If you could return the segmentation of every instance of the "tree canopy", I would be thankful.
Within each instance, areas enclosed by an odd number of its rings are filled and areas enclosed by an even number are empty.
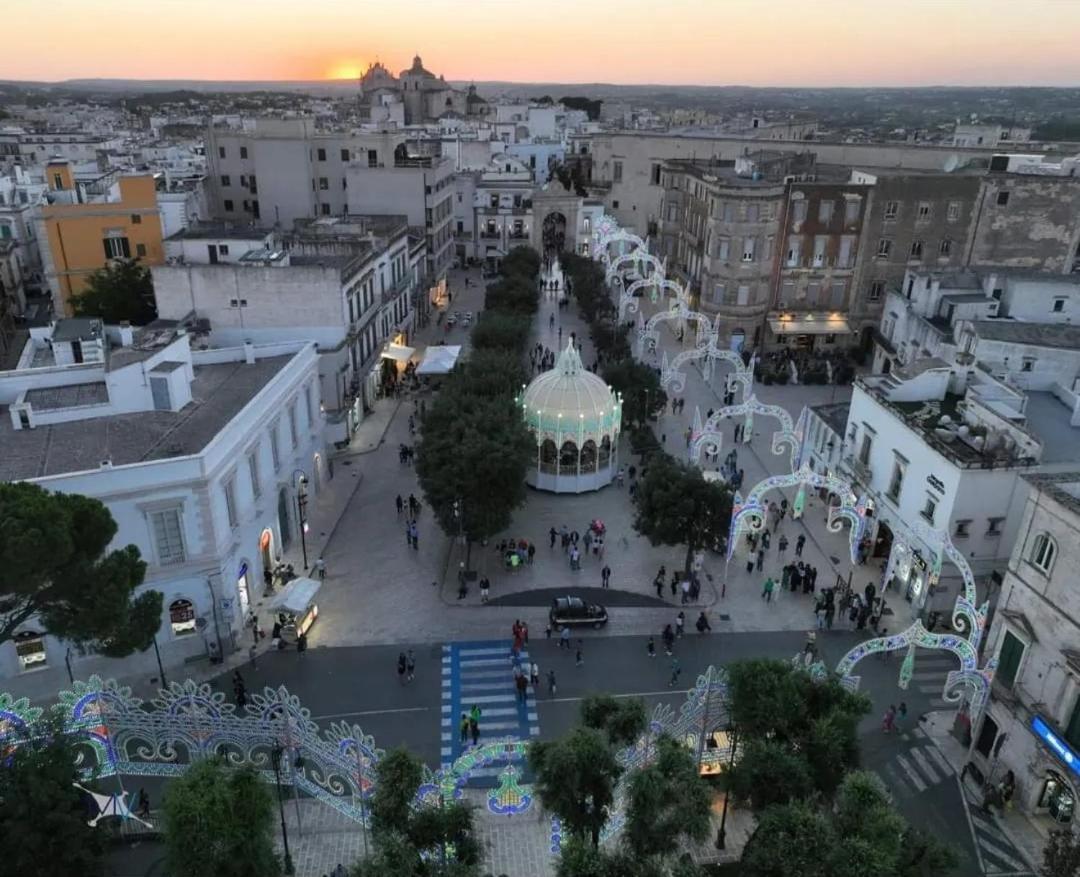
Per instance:
[[[604,733],[596,729],[578,726],[561,739],[553,741],[534,741],[529,748],[528,761],[535,774],[534,788],[545,808],[559,817],[569,833],[583,839],[589,839],[594,847],[598,846],[600,833],[608,818],[610,807],[614,800],[615,785],[622,773],[611,744]]]
[[[530,329],[529,308],[536,310],[539,294],[535,276],[539,269],[539,256],[529,248],[517,247],[505,257],[500,267],[501,280],[489,287],[489,302],[472,333],[473,351],[451,373],[422,420],[416,468],[422,490],[442,529],[450,536],[464,535],[469,550],[473,542],[491,537],[510,526],[513,511],[523,505],[526,498],[525,473],[537,450],[515,400],[527,378],[522,360]],[[493,296],[492,286],[503,291]]]
[[[5,572],[5,593],[0,598],[0,643],[12,639],[20,625],[36,616],[49,633],[81,644],[110,657],[122,657],[149,647],[161,623],[162,595],[155,590],[133,595],[145,576],[146,565],[133,545],[106,552],[118,529],[108,509],[100,501],[76,494],[51,493],[29,483],[0,483],[0,526],[4,530],[0,545],[0,566]]]
[[[105,844],[102,829],[89,827],[82,793],[72,785],[81,778],[75,766],[76,756],[74,742],[64,735],[58,723],[54,723],[6,751],[0,763],[0,838],[8,839],[3,848],[5,873],[39,875],[43,877],[67,877],[84,874],[101,874],[104,866]]]
[[[646,708],[641,698],[616,698],[610,695],[588,695],[581,703],[580,712],[582,725],[604,732],[612,746],[625,747],[635,743],[645,729],[647,722]]]
[[[476,325],[473,329],[470,338],[473,350],[501,350],[513,352],[520,356],[527,344],[531,327],[531,318],[518,313],[499,310],[486,310],[481,313]]]
[[[686,545],[685,572],[690,575],[694,553],[701,548],[711,547],[728,532],[732,510],[732,493],[726,485],[706,481],[699,469],[665,455],[656,454],[651,460],[634,496],[635,512],[634,527],[637,532],[647,537],[653,545]]]
[[[872,774],[856,771],[847,775],[839,788],[832,808],[825,808],[806,800],[768,807],[759,817],[757,828],[744,849],[741,863],[748,877],[863,877],[868,874],[891,875],[895,877],[929,877],[946,874],[957,865],[957,859],[953,851],[934,839],[912,829],[891,805],[879,781]]]
[[[657,757],[653,763],[632,773],[628,781],[626,824],[624,831],[626,847],[637,857],[648,859],[662,859],[676,853],[683,839],[701,843],[709,833],[711,793],[708,785],[700,776],[697,763],[685,743],[662,735],[657,741]]]
[[[170,873],[174,877],[273,877],[282,871],[273,844],[276,806],[272,790],[252,767],[226,768],[217,758],[195,762],[183,776],[172,780],[164,792],[163,833]]]
[[[831,798],[846,772],[858,766],[857,724],[870,708],[866,695],[848,691],[834,678],[818,681],[783,660],[759,659],[736,662],[728,667],[730,718],[746,747],[730,778],[735,797],[748,801],[756,811],[773,803],[796,799],[815,791]]]
[[[625,428],[643,425],[663,410],[667,403],[667,396],[661,387],[658,375],[654,369],[633,359],[627,358],[607,364],[603,370],[603,378],[615,391],[622,394],[622,420]]]
[[[89,275],[82,290],[71,298],[71,305],[76,316],[89,317],[99,317],[107,323],[114,324],[125,320],[136,326],[143,326],[157,318],[157,314],[151,272],[137,260],[116,260]]]
[[[448,801],[437,807],[415,807],[414,802],[424,774],[421,762],[403,747],[387,752],[376,766],[377,781],[371,801],[372,831],[375,849],[352,869],[354,877],[469,877],[478,873],[483,848],[475,836],[472,807],[459,801]]]

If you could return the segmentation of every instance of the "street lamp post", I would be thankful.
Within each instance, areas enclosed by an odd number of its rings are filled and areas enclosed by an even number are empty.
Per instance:
[[[159,675],[161,683],[161,688],[164,689],[168,687],[168,683],[162,662],[157,639],[155,634],[153,638],[153,642],[157,663],[159,670]]]
[[[308,481],[306,474],[301,470],[295,470],[293,476],[299,475],[297,482],[297,498],[298,520],[302,550],[303,568],[306,573],[308,566],[308,561],[306,543],[306,531],[307,527],[306,510],[308,500],[306,492],[306,488]]]
[[[275,776],[275,783],[279,807],[280,820],[284,850],[284,873],[290,875],[294,873],[294,868],[290,853],[281,786],[280,765],[283,749],[279,744],[275,744],[270,752]]]
[[[727,734],[730,741],[730,753],[726,781],[725,795],[722,812],[721,823],[717,833],[716,848],[720,850],[726,849],[726,820],[728,809],[728,803],[731,792],[730,783],[731,770],[734,765],[737,742],[737,735],[733,725],[728,725]]]

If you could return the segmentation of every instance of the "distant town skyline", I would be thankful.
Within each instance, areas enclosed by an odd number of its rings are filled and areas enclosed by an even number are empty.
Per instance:
[[[403,0],[379,6],[333,0],[266,0],[257,5],[206,0],[145,0],[133,16],[131,4],[113,0],[58,0],[20,8],[19,27],[0,58],[0,79],[56,81],[83,78],[211,80],[294,80],[353,79],[375,59],[397,74],[418,52],[429,70],[453,80],[493,80],[525,82],[780,86],[794,87],[976,85],[1080,85],[1080,54],[1074,50],[1080,27],[1080,3],[1041,0],[915,0],[885,5],[881,0],[819,0],[812,4],[790,0],[668,0],[662,6],[646,0],[595,0],[590,4],[553,0],[540,5],[541,19],[492,0]]]

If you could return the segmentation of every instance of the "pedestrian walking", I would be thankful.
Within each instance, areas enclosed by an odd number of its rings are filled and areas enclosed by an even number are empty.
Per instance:
[[[401,495],[397,495],[395,503],[398,516],[402,514],[404,507],[404,501]]]
[[[664,644],[666,655],[670,656],[672,653],[675,636],[671,625],[669,624],[665,626],[662,632],[662,640]]]
[[[885,713],[882,720],[882,731],[885,733],[891,733],[895,728],[895,722],[897,710],[895,705],[890,705],[888,709]]]
[[[459,741],[462,745],[466,744],[470,729],[470,720],[468,714],[462,711],[459,728],[460,734]]]
[[[708,621],[706,614],[703,610],[699,615],[699,616],[696,622],[696,627],[700,635],[703,634],[707,631],[711,631],[711,626]]]
[[[303,656],[307,648],[307,637],[306,633],[300,633],[297,638],[296,647],[298,655]]]
[[[788,545],[788,541],[786,537],[782,533],[779,538],[778,545],[778,554],[783,555],[786,551]]]
[[[765,581],[763,588],[762,597],[767,603],[771,602],[775,584],[772,578],[768,577]]]
[[[469,717],[469,728],[472,741],[474,747],[478,745],[480,733],[479,723],[478,718]]]
[[[559,643],[561,648],[570,649],[570,631],[569,626],[564,625],[561,629],[560,634],[560,639]]]
[[[404,684],[407,667],[407,660],[404,652],[400,652],[397,661],[397,671],[399,679],[399,685]]]
[[[690,602],[690,579],[684,579],[681,583],[681,602],[683,606]]]
[[[763,566],[765,553],[765,549],[762,547],[757,550],[756,559],[756,569],[759,573],[763,570]]]
[[[651,634],[648,639],[647,646],[647,654],[649,658],[656,658],[656,651],[654,638]]]
[[[416,664],[415,657],[413,650],[409,649],[406,656],[406,677],[408,682],[412,682],[415,677],[415,668]]]
[[[576,667],[582,667],[584,663],[583,654],[583,641],[579,639],[578,641],[575,662]]]
[[[549,535],[550,543],[549,547],[553,549],[556,541],[558,537],[558,533],[553,526],[549,531]]]
[[[530,542],[527,549],[527,563],[532,566],[536,549],[534,544]]]
[[[527,700],[527,688],[528,682],[524,674],[516,676],[516,683],[517,699],[524,704]]]
[[[685,612],[681,611],[676,615],[675,630],[676,638],[681,638],[684,632],[685,616]]]
[[[540,677],[540,671],[537,662],[532,662],[530,666],[530,682],[536,689],[539,685]]]
[[[326,574],[326,567],[324,559],[320,556],[316,560],[314,566],[319,579],[321,581],[325,580]]]
[[[898,732],[901,732],[906,724],[907,714],[908,710],[906,702],[901,701],[898,708],[896,716],[894,718],[894,724]]]
[[[552,697],[556,694],[557,689],[556,684],[556,676],[554,670],[548,670],[547,678],[549,693]]]
[[[671,664],[671,675],[669,681],[669,687],[674,687],[678,682],[681,672],[681,666],[678,657],[673,657]]]
[[[795,557],[801,557],[802,553],[806,540],[805,534],[800,534],[796,540],[795,551]]]
[[[611,572],[610,567],[606,565],[601,569],[602,588],[608,588],[610,584],[610,580]]]

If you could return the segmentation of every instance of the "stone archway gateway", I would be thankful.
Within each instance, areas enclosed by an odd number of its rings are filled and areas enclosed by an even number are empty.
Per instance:
[[[541,231],[544,255],[555,256],[566,249],[567,231],[567,221],[565,215],[557,210],[545,215]]]

